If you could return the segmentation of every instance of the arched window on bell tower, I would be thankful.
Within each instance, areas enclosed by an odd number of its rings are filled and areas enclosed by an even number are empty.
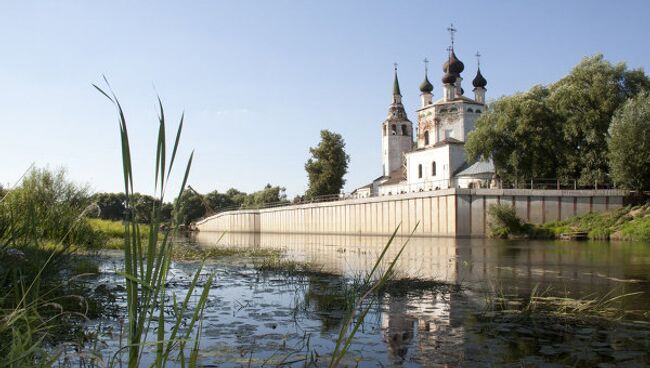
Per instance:
[[[424,145],[427,146],[428,146],[430,141],[429,138],[429,131],[425,131],[424,134]]]
[[[402,135],[404,136],[408,136],[409,135],[408,133],[408,129],[406,125],[402,125],[401,127],[402,131]]]
[[[391,131],[392,129],[391,134],[393,135],[397,135],[397,128],[395,124],[392,124],[391,127]]]

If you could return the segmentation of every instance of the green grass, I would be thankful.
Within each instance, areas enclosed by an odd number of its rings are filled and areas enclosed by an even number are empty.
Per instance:
[[[210,247],[186,246],[178,246],[173,248],[172,255],[173,259],[178,260],[187,260],[210,259],[224,257],[243,257],[252,258],[273,259],[280,258],[281,254],[281,251],[276,249],[249,247],[221,246]]]
[[[645,205],[639,206],[627,206],[601,213],[592,213],[576,216],[563,221],[559,221],[546,224],[539,226],[539,228],[555,235],[567,232],[583,231],[588,233],[588,238],[596,240],[621,240],[644,241],[650,241],[650,205]]]
[[[103,235],[104,241],[101,243],[103,248],[112,249],[122,249],[125,231],[125,225],[123,221],[117,221],[98,219],[88,219],[88,224],[93,230]],[[150,232],[149,226],[140,226],[140,232],[139,232],[142,242],[149,238]]]
[[[509,206],[491,206],[488,213],[490,221],[489,236],[495,238],[521,237],[538,239],[557,238],[563,233],[574,232],[587,232],[589,240],[615,240],[650,241],[650,204],[637,206],[628,206],[600,213],[589,213],[569,218],[565,220],[552,222],[541,225],[535,225],[527,223],[517,217],[513,208]]]

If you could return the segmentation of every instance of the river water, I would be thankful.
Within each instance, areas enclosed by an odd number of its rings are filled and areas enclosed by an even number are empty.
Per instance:
[[[411,238],[397,264],[397,276],[445,282],[429,287],[388,291],[376,299],[344,362],[349,366],[464,367],[611,366],[650,367],[650,244],[601,242],[535,241],[500,241],[484,239]],[[364,274],[373,266],[388,237],[272,234],[227,234],[199,233],[180,242],[204,247],[229,246],[279,249],[289,258],[309,263],[323,272],[301,276],[256,271],[250,259],[228,258],[211,261],[206,271],[216,272],[217,278],[206,309],[201,347],[201,363],[205,366],[239,367],[244,366],[320,366],[326,364],[342,322],[346,287],[355,276]],[[542,297],[566,297],[574,299],[614,298],[621,295],[634,294],[617,300],[611,306],[634,312],[617,322],[606,322],[586,317],[582,320],[545,315],[544,319],[524,318],[506,308],[495,313],[490,307],[495,297],[502,297],[516,306],[518,297],[525,299],[532,293]],[[196,266],[195,262],[177,262],[173,266],[174,281],[169,289],[181,293]],[[119,259],[108,257],[102,267],[103,282],[110,282],[119,268]],[[406,239],[396,238],[386,257],[392,259]],[[112,321],[97,321],[107,327]]]

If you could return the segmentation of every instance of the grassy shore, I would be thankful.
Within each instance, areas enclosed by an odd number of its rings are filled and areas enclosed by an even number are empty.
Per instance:
[[[123,245],[125,229],[124,223],[122,221],[118,221],[98,219],[89,219],[88,222],[92,229],[99,232],[103,235],[103,243],[102,241],[103,248],[110,249],[122,249]],[[144,243],[149,236],[149,226],[143,223],[139,228],[141,239]]]
[[[490,219],[490,237],[497,238],[519,238],[546,239],[559,238],[560,234],[571,232],[586,232],[591,240],[613,240],[650,241],[650,204],[644,205],[628,206],[600,213],[590,213],[572,217],[562,221],[557,221],[540,225],[536,225],[525,222],[517,216],[513,208],[509,206],[492,206],[489,211]]]
[[[613,240],[650,241],[650,204],[639,206],[626,206],[622,208],[600,213],[592,213],[573,217],[566,220],[546,224],[539,227],[541,229],[555,236],[565,232],[582,231],[587,232],[590,239]]]

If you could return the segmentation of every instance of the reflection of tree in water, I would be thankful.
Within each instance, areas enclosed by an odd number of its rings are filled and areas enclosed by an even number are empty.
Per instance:
[[[340,329],[342,321],[354,302],[354,292],[352,286],[347,283],[343,277],[328,275],[314,275],[308,277],[308,288],[304,295],[304,299],[305,304],[309,310],[313,310],[322,324],[322,332],[330,332],[337,329]]]
[[[408,349],[414,336],[417,321],[418,320],[408,315],[408,298],[399,296],[401,297],[388,297],[388,302],[386,305],[385,314],[389,317],[384,322],[383,328],[386,341],[390,352],[393,357],[403,361],[408,353]]]

